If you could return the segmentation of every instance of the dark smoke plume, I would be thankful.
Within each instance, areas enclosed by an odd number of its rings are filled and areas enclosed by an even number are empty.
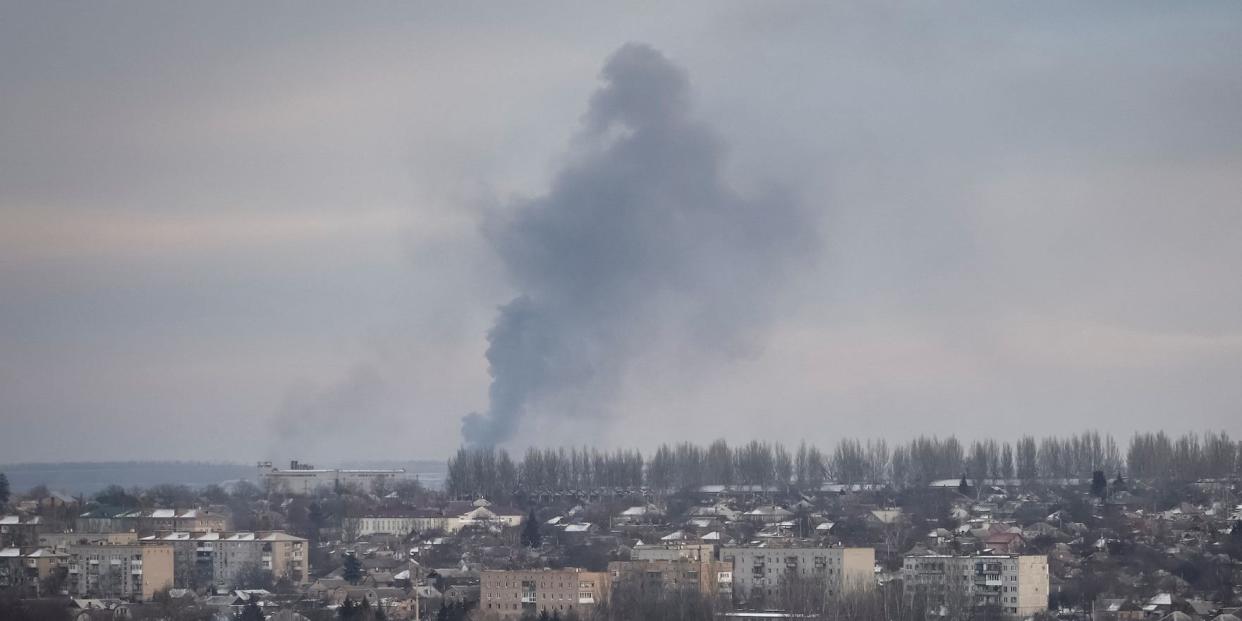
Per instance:
[[[736,351],[762,326],[773,296],[796,261],[805,258],[815,246],[814,224],[793,201],[778,193],[753,199],[740,196],[722,178],[722,147],[711,130],[691,117],[688,76],[660,53],[644,45],[628,44],[610,56],[602,72],[603,86],[593,95],[569,164],[557,174],[546,195],[511,206],[502,219],[488,222],[484,230],[521,295],[499,309],[499,317],[489,332],[487,356],[491,377],[489,412],[468,414],[463,421],[463,437],[471,444],[497,444],[513,438],[524,415],[605,416],[609,394],[617,388],[629,362],[645,350],[671,344],[695,351]],[[589,404],[590,410],[565,405],[567,395]]]

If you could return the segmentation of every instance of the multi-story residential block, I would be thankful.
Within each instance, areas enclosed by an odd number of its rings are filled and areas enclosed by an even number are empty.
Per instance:
[[[101,533],[67,532],[69,533],[40,533],[38,537],[38,545],[58,552],[67,552],[70,545],[77,544],[108,544],[113,545],[138,544],[138,534],[133,532]]]
[[[27,588],[31,595],[45,595],[39,591],[40,582],[52,576],[53,572],[68,564],[68,554],[45,548],[2,548],[0,552],[0,588]]]
[[[74,544],[69,546],[68,559],[68,589],[71,594],[80,597],[114,597],[139,601],[149,600],[158,590],[173,586],[174,568],[174,553],[171,545],[130,545]]]
[[[828,597],[836,597],[848,592],[870,588],[874,585],[875,555],[873,548],[782,547],[776,546],[747,547],[722,547],[720,554],[721,560],[733,562],[733,588],[735,595],[744,600],[775,596],[785,581],[792,579],[822,581]]]
[[[583,617],[597,604],[602,602],[608,587],[608,574],[604,572],[591,572],[575,568],[561,569],[521,570],[486,570],[482,572],[479,611],[485,619],[513,619],[521,617],[525,613],[537,614],[543,611],[564,615],[573,610]]]
[[[699,543],[672,543],[670,544],[643,544],[634,546],[631,552],[631,560],[662,560],[671,561],[685,558],[692,559],[716,559],[716,548],[715,544]]]
[[[693,590],[710,597],[719,596],[728,599],[732,596],[733,563],[713,560],[710,556],[697,559],[612,561],[608,566],[610,589],[632,587],[641,592],[670,592]]]
[[[174,582],[177,587],[213,586],[218,589],[232,589],[240,572],[254,567],[270,571],[276,579],[287,578],[298,585],[308,583],[308,540],[279,531],[264,532],[206,532],[200,533],[178,532],[164,533],[142,538],[142,544],[171,546],[174,551]]]
[[[0,519],[0,547],[12,547],[31,546],[35,545],[42,522],[42,518],[38,516],[28,517],[17,515],[2,515]]]
[[[1042,555],[996,555],[962,556],[928,554],[904,557],[901,574],[905,591],[910,595],[920,591],[933,603],[948,605],[960,602],[974,606],[996,606],[1006,615],[1025,618],[1048,609],[1049,582],[1047,557]]]

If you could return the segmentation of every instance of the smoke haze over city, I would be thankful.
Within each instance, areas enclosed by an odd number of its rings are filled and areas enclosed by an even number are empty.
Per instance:
[[[1242,5],[1227,2],[1062,4],[682,3],[656,14],[611,6],[470,4],[316,5],[26,2],[0,6],[0,463],[35,461],[444,458],[460,445],[650,447],[680,438],[829,444],[839,437],[1014,437],[1098,429],[1124,439],[1136,430],[1242,432],[1242,174]]]

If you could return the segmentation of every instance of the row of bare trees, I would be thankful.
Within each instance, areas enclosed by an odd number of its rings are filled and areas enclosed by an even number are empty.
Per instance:
[[[1090,479],[1095,471],[1152,479],[1192,480],[1207,477],[1228,477],[1242,475],[1242,442],[1234,442],[1226,433],[1188,434],[1174,438],[1162,432],[1134,435],[1125,451],[1111,435],[1090,431],[1067,436],[1023,437],[1014,442],[983,439],[964,444],[955,437],[921,437],[891,446],[884,440],[841,439],[830,453],[802,442],[793,452],[778,443],[753,441],[733,447],[722,439],[703,446],[687,442],[660,445],[647,461],[636,449],[606,452],[585,448],[529,450],[520,462],[514,461],[505,450],[493,447],[463,448],[448,462],[447,492],[456,495],[503,495],[519,489],[579,490],[602,487],[646,487],[662,491],[692,489],[707,484],[774,486],[793,485],[801,489],[814,489],[829,481],[848,484],[890,485],[898,489],[923,486],[932,481],[966,476],[977,485],[987,479],[1023,480]]]

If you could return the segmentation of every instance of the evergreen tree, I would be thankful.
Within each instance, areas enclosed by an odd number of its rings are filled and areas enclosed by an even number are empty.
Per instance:
[[[0,473],[0,506],[5,505],[9,500],[11,492],[9,482],[6,475],[4,473]]]
[[[256,602],[251,601],[238,613],[233,617],[237,621],[264,621],[265,617]]]
[[[1093,475],[1091,489],[1092,494],[1102,499],[1106,498],[1107,492],[1107,480],[1102,470],[1094,470]]]
[[[965,474],[962,474],[959,484],[958,489],[959,493],[963,495],[969,495],[970,491],[970,488]]]
[[[1120,472],[1112,484],[1114,493],[1120,491],[1124,491],[1128,489],[1128,484]]]
[[[346,554],[344,559],[343,570],[343,578],[351,584],[356,585],[362,578],[362,564],[354,554]]]
[[[521,541],[524,546],[533,548],[541,546],[542,541],[542,537],[536,515],[534,509],[532,508],[528,517],[521,536]]]

